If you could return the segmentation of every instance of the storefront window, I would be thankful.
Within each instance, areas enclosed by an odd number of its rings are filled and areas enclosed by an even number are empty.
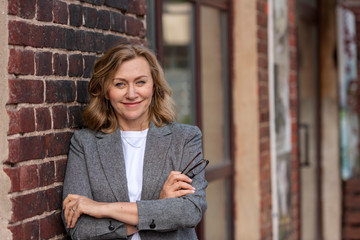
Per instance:
[[[147,37],[150,44],[158,54],[164,68],[165,76],[173,91],[173,96],[178,108],[178,121],[180,122],[199,126],[203,133],[203,145],[205,158],[211,160],[206,172],[209,183],[207,194],[208,209],[202,222],[197,229],[199,239],[233,239],[232,216],[232,172],[230,122],[230,100],[228,51],[230,51],[228,41],[228,16],[229,3],[225,0],[218,1],[206,0],[193,1],[187,0],[148,0],[147,24],[149,25]],[[157,19],[155,28],[152,22],[153,18]],[[157,34],[152,31],[155,29]]]

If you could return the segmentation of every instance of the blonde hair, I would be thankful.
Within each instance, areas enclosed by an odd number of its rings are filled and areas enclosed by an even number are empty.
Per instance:
[[[168,123],[176,120],[176,114],[174,110],[175,105],[171,96],[172,92],[168,84],[165,79],[163,70],[153,53],[147,48],[143,46],[135,44],[121,44],[112,48],[100,58],[96,62],[94,68],[94,72],[89,84],[88,88],[90,99],[88,106],[84,109],[83,116],[84,122],[86,126],[95,131],[101,131],[105,133],[113,133],[118,127],[118,121],[113,108],[110,103],[105,97],[106,94],[113,75],[123,62],[133,59],[140,56],[145,58],[149,64],[150,70],[154,83],[154,91],[150,106],[149,107],[149,120],[153,121],[158,127],[166,125]]]

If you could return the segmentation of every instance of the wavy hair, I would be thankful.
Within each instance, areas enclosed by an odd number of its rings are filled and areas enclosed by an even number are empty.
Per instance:
[[[165,79],[163,70],[152,51],[143,46],[135,44],[121,44],[112,48],[96,61],[92,78],[90,80],[88,88],[90,99],[88,106],[84,109],[83,116],[84,122],[87,127],[95,131],[101,131],[105,133],[112,133],[117,129],[119,124],[113,108],[110,103],[105,97],[114,74],[123,62],[139,57],[144,57],[149,64],[150,70],[154,84],[153,95],[149,109],[149,120],[153,121],[158,127],[165,125],[176,120],[175,105],[171,96],[172,92],[168,84]]]

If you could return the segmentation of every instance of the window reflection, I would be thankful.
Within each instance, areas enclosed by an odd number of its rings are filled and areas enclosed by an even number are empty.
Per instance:
[[[225,14],[217,9],[205,6],[201,6],[201,67],[202,102],[203,136],[205,157],[211,159],[211,165],[217,164],[229,160],[228,125],[228,120],[227,87],[226,40],[227,33],[226,30]]]
[[[162,17],[163,31],[164,66],[165,76],[173,91],[173,97],[177,105],[178,119],[179,122],[191,124],[195,124],[195,90],[194,68],[195,64],[194,59],[194,40],[193,17],[194,13],[193,6],[191,3],[180,1],[163,1],[163,13]]]
[[[200,10],[201,56],[201,61],[202,111],[202,116],[203,144],[205,157],[210,159],[210,166],[215,166],[229,160],[228,109],[229,107],[227,97],[228,90],[227,87],[228,80],[227,71],[227,50],[226,45],[227,41],[226,14],[215,8],[205,6],[201,6]],[[229,182],[226,178],[222,178],[209,183],[207,190],[208,209],[205,215],[205,239],[229,239],[230,225],[230,205]]]

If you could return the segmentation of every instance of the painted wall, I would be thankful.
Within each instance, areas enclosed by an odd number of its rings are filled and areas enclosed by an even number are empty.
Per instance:
[[[272,196],[277,193],[272,190],[271,155],[270,115],[269,80],[269,50],[268,27],[269,1],[263,0],[252,1],[240,0],[233,1],[234,21],[233,31],[234,55],[233,103],[235,139],[235,239],[272,239],[274,234],[273,201]],[[297,133],[297,67],[295,20],[295,14],[294,1],[285,1],[288,8],[288,15],[286,15],[289,25],[289,74],[288,78],[289,86],[289,99],[291,122],[291,142],[292,146],[290,160],[290,177],[289,190],[291,194],[289,205],[291,212],[286,235],[280,239],[299,239],[300,218],[299,211],[299,167]]]

